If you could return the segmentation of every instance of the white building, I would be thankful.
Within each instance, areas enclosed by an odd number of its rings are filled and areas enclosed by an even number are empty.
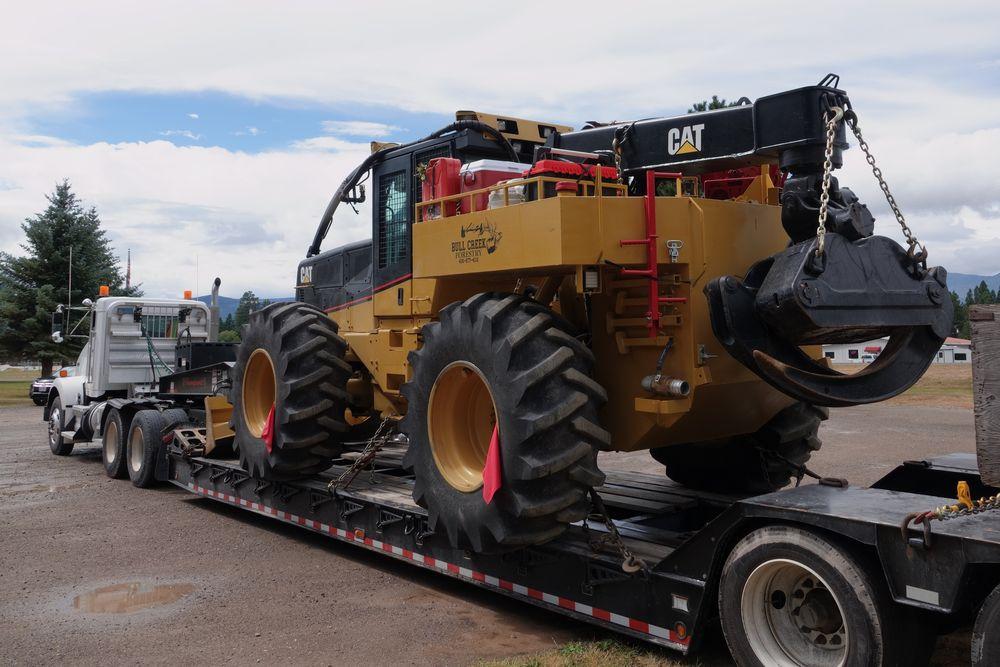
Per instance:
[[[871,363],[883,350],[887,345],[888,337],[860,343],[843,343],[823,345],[824,356],[834,363]],[[971,341],[964,339],[948,337],[938,352],[935,363],[971,363]]]

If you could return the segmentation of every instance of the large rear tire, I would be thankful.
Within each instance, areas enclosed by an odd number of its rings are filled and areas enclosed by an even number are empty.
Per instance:
[[[680,444],[649,450],[654,459],[665,465],[667,477],[692,489],[732,493],[761,494],[778,490],[790,484],[797,472],[796,466],[804,465],[821,446],[818,432],[821,422],[828,418],[828,409],[803,403],[796,403],[780,412],[755,433],[709,442]]]
[[[730,652],[741,667],[842,666],[846,667],[926,665],[935,636],[915,622],[909,611],[894,604],[878,572],[871,572],[843,547],[812,532],[789,526],[768,526],[750,533],[735,546],[723,567],[718,596],[721,623]]]
[[[275,303],[251,314],[237,354],[231,397],[233,408],[231,425],[235,433],[234,445],[245,469],[256,477],[280,481],[302,478],[326,470],[341,451],[341,442],[347,429],[344,419],[348,401],[347,382],[354,371],[344,359],[348,344],[338,335],[338,326],[321,311],[307,303]],[[272,442],[269,449],[262,436],[271,406],[274,410]]]
[[[971,663],[973,667],[986,667],[1000,665],[1000,586],[998,586],[984,603],[976,621],[973,633]]]
[[[108,477],[114,479],[124,479],[128,477],[127,460],[126,431],[119,411],[114,408],[109,408],[110,412],[106,418],[102,436],[102,460]]]
[[[583,519],[589,511],[588,489],[604,482],[596,463],[597,450],[609,446],[610,436],[599,424],[597,410],[607,397],[603,388],[590,377],[594,359],[590,350],[569,333],[570,325],[543,305],[521,296],[484,293],[442,309],[438,321],[423,327],[423,347],[408,356],[414,379],[402,389],[409,406],[400,430],[408,435],[410,443],[402,464],[415,473],[414,500],[428,510],[431,528],[446,533],[453,546],[488,553],[545,542],[561,534],[569,523]],[[502,484],[489,505],[483,500],[482,476],[493,428],[499,422]]]

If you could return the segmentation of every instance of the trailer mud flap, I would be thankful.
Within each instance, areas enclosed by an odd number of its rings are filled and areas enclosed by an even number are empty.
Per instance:
[[[801,242],[753,266],[743,279],[730,275],[713,280],[705,288],[713,330],[718,339],[732,356],[785,394],[816,405],[839,407],[883,401],[905,391],[924,373],[952,328],[953,308],[946,284],[946,272],[940,267],[924,270],[893,240],[876,236],[853,241],[834,233],[826,233],[826,254],[817,259],[814,239]],[[858,373],[842,374],[803,352],[800,346],[868,341],[886,336],[890,339],[875,361]]]

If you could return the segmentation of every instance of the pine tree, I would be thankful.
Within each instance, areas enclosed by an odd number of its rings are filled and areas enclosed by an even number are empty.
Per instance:
[[[956,292],[952,291],[950,293],[954,310],[954,317],[953,332],[957,337],[968,339],[971,337],[971,330],[969,318],[969,306],[962,302],[960,298]]]
[[[688,110],[687,113],[694,113],[731,107],[739,105],[739,101],[733,102],[728,102],[724,99],[720,99],[717,95],[713,95],[711,101],[703,101],[694,103]]]
[[[247,291],[241,296],[235,312],[235,330],[239,333],[242,329],[243,325],[247,323],[249,318],[250,313],[261,308],[260,299],[251,291]]]
[[[59,304],[80,305],[83,298],[97,298],[100,285],[109,285],[112,294],[141,295],[137,286],[125,291],[122,272],[95,208],[85,209],[67,181],[63,181],[48,198],[49,205],[44,211],[26,220],[21,226],[26,238],[21,247],[25,254],[18,256],[0,252],[0,352],[10,359],[40,360],[44,374],[50,374],[54,360],[75,360],[84,339],[64,337],[64,342],[56,345],[51,338],[51,315]],[[73,248],[72,273],[72,294],[68,294],[69,248]],[[74,326],[80,318],[78,309],[65,321]]]

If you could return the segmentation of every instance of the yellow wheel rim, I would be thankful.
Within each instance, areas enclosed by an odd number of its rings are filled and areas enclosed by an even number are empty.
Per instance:
[[[266,350],[258,348],[251,355],[244,372],[242,387],[242,410],[245,423],[253,436],[259,438],[261,437],[270,411],[275,402],[276,390],[276,377],[272,360]]]
[[[428,412],[428,429],[432,453],[439,472],[450,485],[461,492],[474,492],[482,486],[482,475],[496,418],[495,404],[485,379],[477,367],[467,362],[454,362],[444,368],[435,381],[430,394]]]

